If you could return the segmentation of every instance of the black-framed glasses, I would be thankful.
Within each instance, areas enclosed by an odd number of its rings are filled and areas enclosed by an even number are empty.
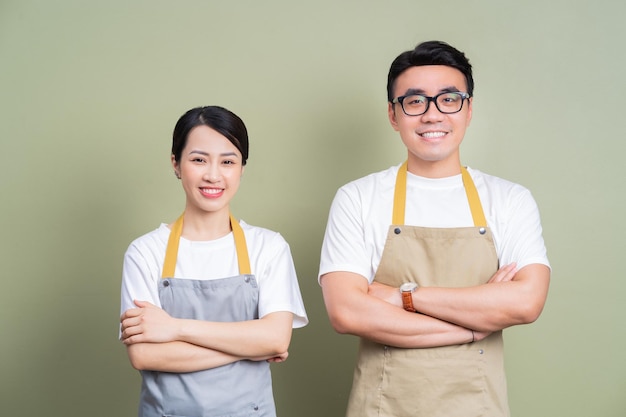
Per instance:
[[[462,108],[465,100],[470,98],[469,94],[462,92],[442,92],[432,97],[423,95],[415,94],[396,97],[392,102],[393,104],[400,103],[404,113],[409,116],[416,116],[424,114],[428,111],[430,103],[434,102],[437,109],[444,114],[451,114],[459,112]]]

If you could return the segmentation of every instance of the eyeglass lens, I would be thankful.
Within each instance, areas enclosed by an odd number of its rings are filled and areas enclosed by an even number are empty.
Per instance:
[[[440,112],[446,114],[455,113],[461,110],[463,103],[463,97],[460,93],[450,92],[438,94],[433,98],[421,95],[410,95],[405,97],[402,101],[403,110],[409,115],[420,115],[426,112],[430,101],[434,101],[437,108]]]

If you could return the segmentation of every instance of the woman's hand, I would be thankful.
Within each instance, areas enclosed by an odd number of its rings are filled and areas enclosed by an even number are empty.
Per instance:
[[[172,342],[177,340],[177,321],[162,309],[148,302],[135,300],[134,303],[139,308],[133,308],[128,310],[123,313],[120,320],[122,327],[122,342],[127,345],[138,343],[157,343]]]
[[[278,355],[270,356],[261,356],[257,357],[239,358],[241,359],[255,361],[259,362],[262,361],[266,361],[272,363],[278,363],[286,361],[289,355],[288,351]]]
[[[286,361],[289,354],[287,353],[289,352],[285,352],[281,354],[267,359],[267,362],[274,363],[280,363]]]

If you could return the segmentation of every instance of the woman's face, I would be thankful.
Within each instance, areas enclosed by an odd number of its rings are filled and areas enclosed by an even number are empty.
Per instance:
[[[186,212],[216,212],[229,211],[229,203],[238,190],[243,171],[242,156],[237,148],[226,137],[209,127],[203,125],[193,128],[189,133],[186,145],[182,151],[181,156],[177,163],[172,155],[172,163],[176,172],[180,178],[186,195]]]

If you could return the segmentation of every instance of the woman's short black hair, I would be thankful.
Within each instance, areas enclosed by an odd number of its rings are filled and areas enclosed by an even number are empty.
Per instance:
[[[248,135],[246,127],[242,119],[229,110],[219,106],[205,106],[191,109],[181,116],[177,122],[173,131],[172,154],[178,163],[181,157],[182,151],[186,145],[188,136],[192,129],[198,126],[207,126],[216,131],[228,139],[240,152],[242,156],[242,164],[245,165],[248,157],[249,148]]]

